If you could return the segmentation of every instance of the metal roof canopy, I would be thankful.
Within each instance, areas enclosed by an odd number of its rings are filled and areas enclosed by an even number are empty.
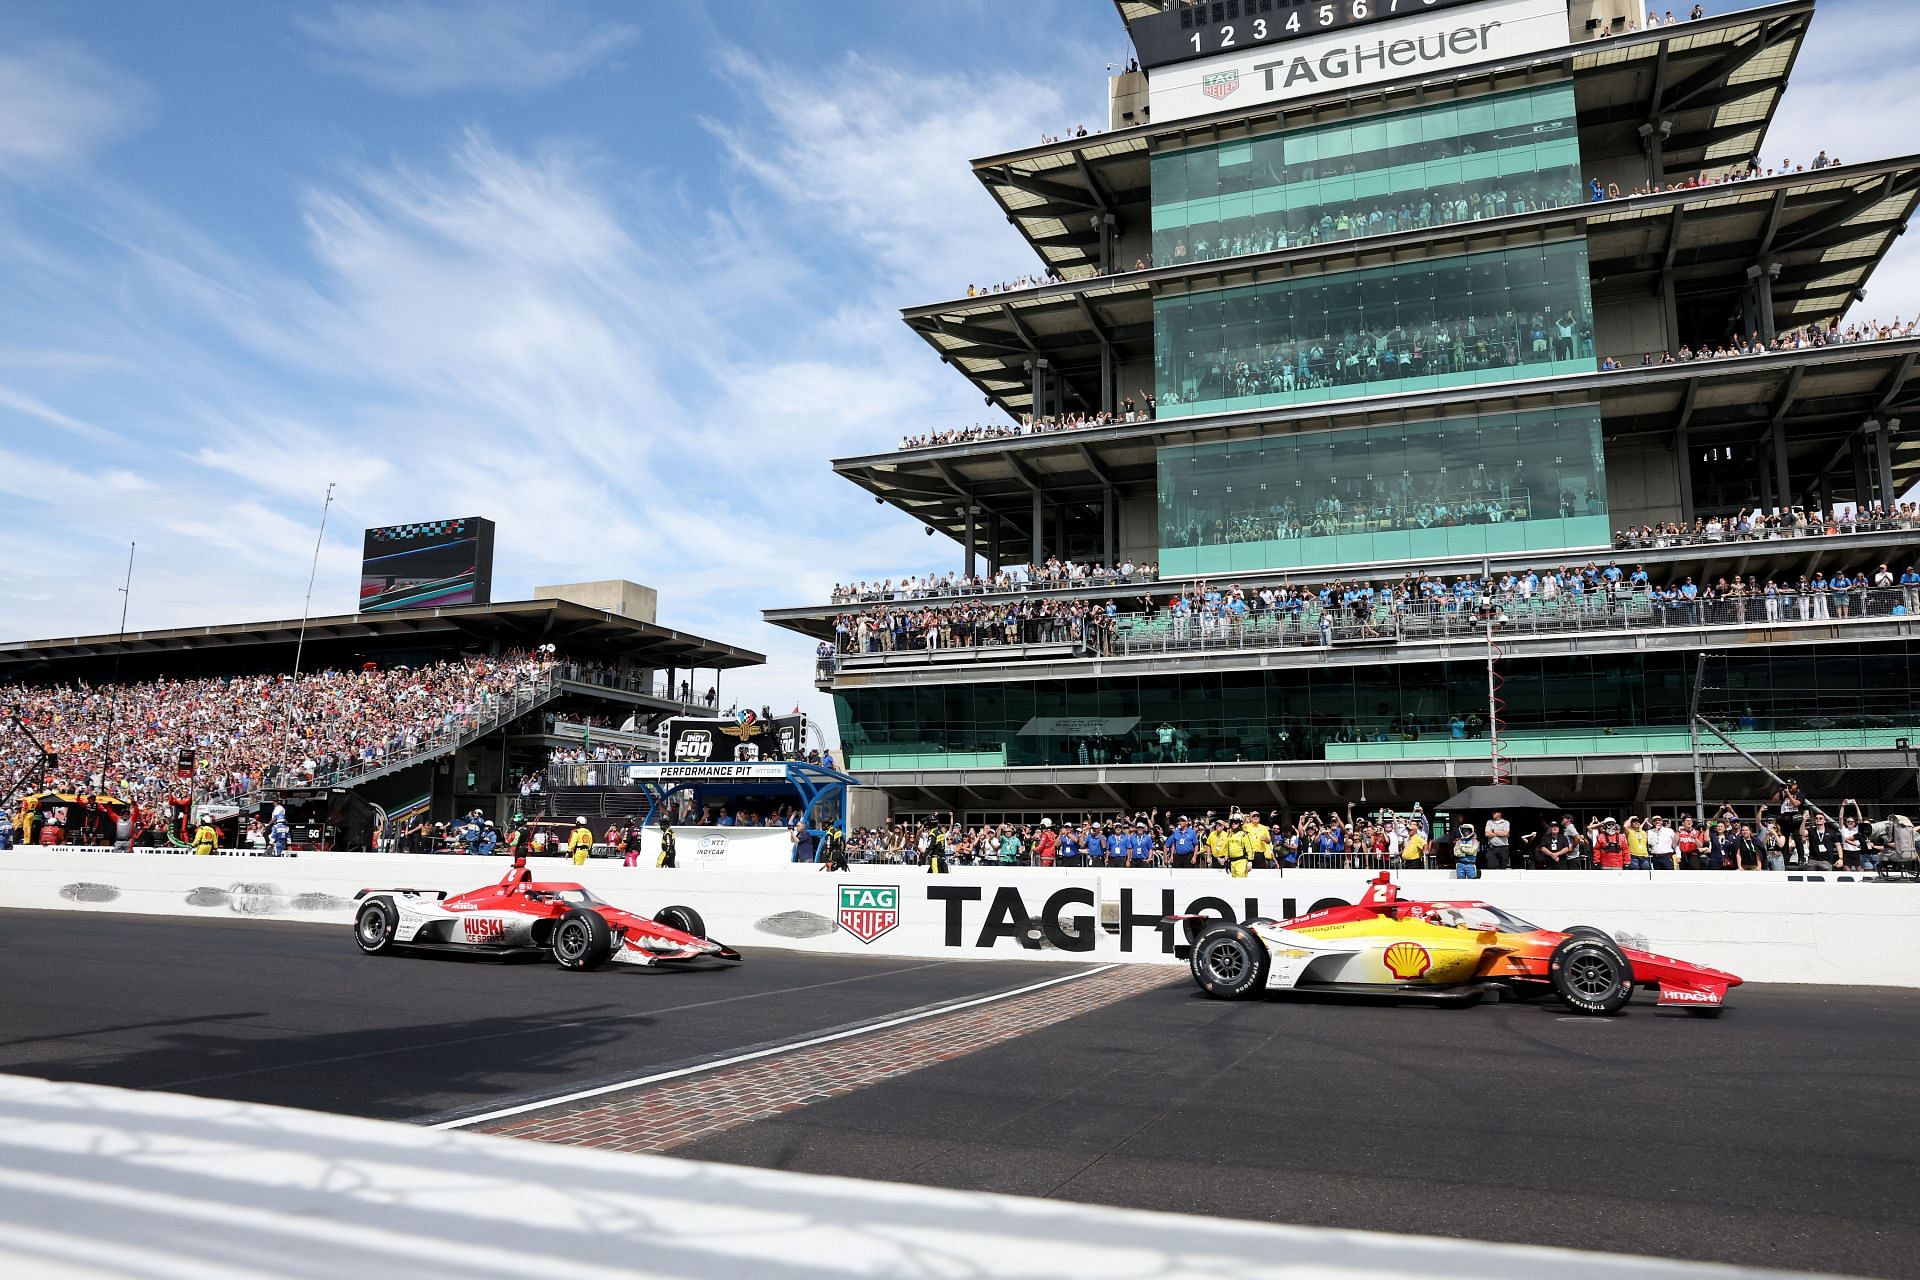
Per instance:
[[[557,644],[571,656],[625,659],[638,666],[728,669],[763,664],[765,655],[570,602],[547,599],[369,614],[332,615],[307,619],[304,646],[318,659],[342,648],[404,650],[410,645],[431,646],[494,641],[509,645]],[[292,620],[176,628],[90,636],[0,643],[0,677],[18,679],[50,667],[90,665],[101,658],[158,659],[213,653],[231,654],[236,668],[253,668],[285,651],[288,659],[301,634],[301,622]]]
[[[1659,294],[1662,276],[1671,276],[1677,296],[1692,307],[1723,308],[1729,317],[1739,307],[1749,268],[1770,263],[1775,272],[1772,293],[1776,326],[1783,331],[1837,316],[1862,292],[1866,280],[1907,226],[1920,197],[1920,155],[1863,164],[1850,164],[1812,172],[1749,180],[1596,206],[1587,216],[1589,267],[1597,307],[1610,298]]]
[[[1837,317],[1846,309],[1920,202],[1920,155],[1513,215],[1428,229],[1202,261],[907,308],[904,321],[995,403],[1012,415],[1032,411],[1032,364],[1044,358],[1061,379],[1066,400],[1089,412],[1099,408],[1103,353],[1113,364],[1151,357],[1154,297],[1368,268],[1571,238],[1585,228],[1596,301],[1659,293],[1662,281],[1671,276],[1678,304],[1688,315],[1711,315],[1719,331],[1691,334],[1693,341],[1726,337],[1752,264],[1769,260],[1780,271],[1773,288],[1776,323],[1782,330]]]
[[[1674,439],[1683,428],[1691,445],[1752,443],[1781,420],[1795,474],[1822,471],[1837,442],[1844,444],[1865,418],[1920,414],[1920,337],[1602,373],[1584,373],[1483,385],[1072,430],[1026,437],[857,456],[834,461],[835,471],[925,524],[962,539],[969,504],[1000,519],[1007,546],[1029,536],[1031,495],[1038,488],[1050,503],[1097,503],[1109,487],[1124,497],[1157,491],[1157,448],[1323,429],[1433,420],[1472,414],[1599,404],[1609,439],[1641,434]],[[1894,438],[1895,479],[1900,492],[1920,478],[1920,429]]]
[[[976,159],[975,174],[1044,263],[1072,280],[1097,274],[1099,237],[1090,219],[1111,212],[1123,226],[1147,221],[1151,152],[1239,139],[1336,119],[1380,114],[1574,77],[1582,159],[1590,164],[1643,152],[1641,126],[1671,122],[1662,144],[1663,169],[1669,178],[1741,165],[1756,156],[1811,20],[1814,0],[1784,0],[1743,11],[1600,41],[1579,41],[1527,60],[1302,99],[1281,107],[1265,106],[1074,138]]]

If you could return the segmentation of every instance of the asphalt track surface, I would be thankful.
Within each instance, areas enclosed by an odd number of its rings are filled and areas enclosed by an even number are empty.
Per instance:
[[[1887,1277],[1920,1274],[1920,990],[1749,985],[1717,1021],[1656,1012],[1641,998],[1619,1019],[1570,1018],[1551,1003],[1453,1009],[1283,998],[1235,1004],[1209,1001],[1181,982],[1021,1037],[676,1149],[691,1158],[1293,1223],[1392,1230]],[[563,1092],[1055,977],[1076,967],[1029,963],[935,962],[754,950],[743,967],[712,972],[567,974],[550,965],[359,957],[340,928],[0,910],[0,1070],[420,1121]]]
[[[0,1072],[401,1120],[440,1119],[656,1072],[952,1001],[1011,989],[1085,967],[762,952],[735,966],[663,971],[614,966],[582,975],[539,960],[489,960],[425,952],[375,958],[360,955],[347,928],[261,921],[175,920],[139,916],[0,910]]]

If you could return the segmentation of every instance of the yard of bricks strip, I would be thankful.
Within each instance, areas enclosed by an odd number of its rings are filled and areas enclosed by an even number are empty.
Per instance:
[[[503,1136],[629,1152],[660,1153],[760,1119],[783,1114],[1022,1036],[1143,992],[1188,979],[1184,969],[1144,965],[1125,965],[1049,988],[891,1028],[668,1081],[501,1120],[479,1130]]]

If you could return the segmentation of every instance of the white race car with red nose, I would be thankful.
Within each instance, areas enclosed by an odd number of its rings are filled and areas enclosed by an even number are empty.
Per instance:
[[[606,963],[649,966],[711,960],[739,962],[738,952],[705,937],[705,925],[697,910],[677,905],[663,907],[651,919],[605,903],[578,883],[535,882],[523,858],[517,858],[499,883],[449,897],[442,891],[406,888],[364,889],[356,894],[355,940],[365,954],[385,954],[400,949],[432,949],[491,955],[548,954],[564,969],[589,970]]]

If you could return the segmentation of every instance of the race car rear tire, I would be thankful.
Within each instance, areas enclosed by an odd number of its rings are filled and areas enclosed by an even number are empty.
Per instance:
[[[1556,996],[1575,1013],[1607,1017],[1619,1013],[1632,996],[1632,969],[1619,948],[1605,941],[1588,936],[1569,936],[1557,946],[1549,962],[1549,980]]]
[[[356,915],[354,930],[356,942],[362,952],[369,955],[390,954],[394,948],[394,926],[398,916],[389,900],[375,897],[363,903]]]
[[[706,931],[704,921],[700,914],[692,908],[682,905],[669,905],[659,910],[653,917],[653,921],[697,938],[706,938]]]
[[[1243,925],[1223,922],[1208,928],[1194,941],[1189,961],[1194,981],[1210,997],[1232,1000],[1255,997],[1264,991],[1270,963],[1270,956],[1261,940]]]
[[[1631,966],[1618,942],[1607,932],[1594,926],[1586,925],[1573,925],[1563,931],[1567,937],[1585,937],[1602,941],[1620,953],[1621,962],[1631,971]],[[1631,1001],[1635,989],[1631,981],[1627,988],[1627,1001]]]
[[[554,928],[550,951],[561,968],[582,971],[595,969],[611,955],[613,944],[612,934],[604,918],[597,912],[583,908],[575,908],[567,913]]]

